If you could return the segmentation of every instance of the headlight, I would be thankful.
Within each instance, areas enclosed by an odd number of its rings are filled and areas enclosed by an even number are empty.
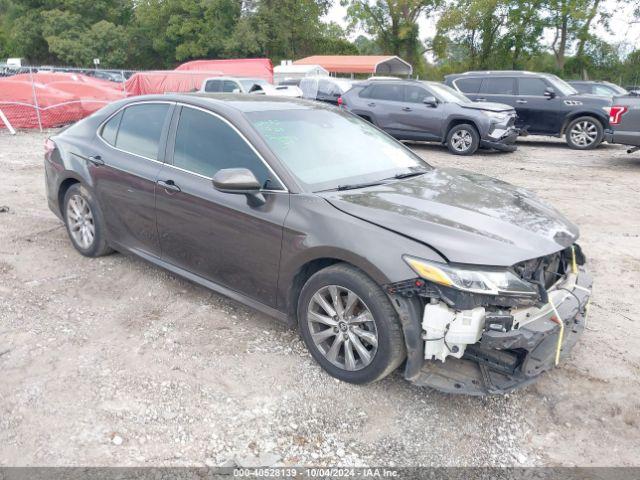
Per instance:
[[[508,269],[492,268],[479,268],[453,267],[449,265],[408,256],[403,256],[404,261],[422,278],[437,284],[462,290],[467,292],[494,295],[517,295],[534,296],[538,295],[537,287],[520,279],[517,275]]]
[[[482,110],[482,113],[493,120],[500,122],[507,121],[509,117],[509,114],[504,112],[497,112],[486,110]]]

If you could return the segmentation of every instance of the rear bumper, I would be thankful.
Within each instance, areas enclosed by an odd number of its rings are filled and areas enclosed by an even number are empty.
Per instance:
[[[626,145],[633,146],[640,146],[640,132],[636,131],[616,131],[608,129],[604,133],[604,140],[609,143]]]
[[[468,346],[463,357],[459,359],[448,357],[445,362],[434,360],[424,362],[420,371],[408,380],[420,386],[426,386],[449,393],[460,393],[472,395],[503,394],[524,386],[536,380],[541,374],[554,368],[556,364],[556,354],[560,336],[560,325],[553,320],[556,316],[550,305],[541,308],[537,319],[520,327],[507,332],[486,331],[478,343]],[[555,305],[559,316],[563,320],[564,328],[559,359],[565,359],[584,331],[589,300],[592,286],[592,277],[580,266],[575,284],[567,292],[563,299]]]

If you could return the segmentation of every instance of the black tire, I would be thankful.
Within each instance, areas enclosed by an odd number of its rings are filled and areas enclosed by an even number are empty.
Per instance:
[[[299,327],[303,340],[314,359],[332,376],[346,382],[357,384],[364,384],[378,381],[391,373],[402,363],[406,356],[403,332],[399,318],[388,297],[379,286],[361,271],[347,264],[341,263],[326,268],[312,275],[302,289],[298,301],[297,314]],[[369,364],[357,370],[350,370],[336,366],[324,356],[324,354],[313,341],[307,316],[313,296],[324,288],[335,285],[347,289],[356,294],[369,310],[373,318],[377,335],[377,349]],[[345,358],[346,353],[344,342],[340,351]],[[343,335],[340,331],[337,335]]]
[[[446,144],[450,152],[456,155],[471,155],[475,153],[479,147],[480,139],[479,135],[475,127],[470,124],[460,124],[454,126],[448,133],[446,139]],[[470,141],[468,142],[464,141],[467,137]],[[458,139],[459,135],[463,139]]]
[[[79,183],[76,183],[67,190],[64,197],[62,212],[68,234],[72,244],[77,251],[83,255],[89,257],[98,257],[106,255],[113,252],[106,241],[104,224],[101,213],[95,200],[88,189]],[[81,245],[72,232],[71,220],[68,213],[70,200],[77,196],[81,197],[86,203],[91,212],[94,234],[93,239],[89,245]]]
[[[596,148],[603,141],[604,135],[604,130],[601,122],[596,118],[588,116],[583,116],[572,120],[567,126],[565,133],[566,142],[570,148],[578,150],[587,150]],[[594,134],[593,140],[587,136],[581,137],[577,131],[574,133],[574,129],[580,129],[583,131],[588,131]],[[581,143],[580,138],[585,138],[584,143]]]

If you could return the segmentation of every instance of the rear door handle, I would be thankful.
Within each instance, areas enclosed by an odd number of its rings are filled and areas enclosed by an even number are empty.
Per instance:
[[[519,99],[515,101],[517,102],[515,103],[521,104],[525,104],[529,103],[525,100]]]
[[[175,192],[180,192],[181,190],[179,186],[175,184],[176,183],[172,180],[167,180],[165,181],[159,180],[158,179],[157,184],[164,188],[165,190]]]
[[[412,108],[410,107],[403,107],[402,110],[407,112],[412,111]]]
[[[92,156],[90,156],[88,157],[88,161],[95,166],[101,166],[105,165],[104,159],[103,161],[101,157],[102,156],[96,155]]]
[[[367,104],[369,107],[375,107],[376,105],[376,103],[375,102],[372,102]]]
[[[474,101],[486,101],[486,98],[478,98]]]

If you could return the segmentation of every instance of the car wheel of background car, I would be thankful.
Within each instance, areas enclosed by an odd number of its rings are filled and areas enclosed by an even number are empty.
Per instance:
[[[103,223],[99,211],[93,198],[88,190],[80,184],[74,184],[67,191],[64,198],[63,209],[65,223],[70,238],[75,248],[83,255],[89,257],[98,257],[111,253],[112,249],[108,245],[104,237],[104,232]]]
[[[402,328],[397,314],[384,291],[363,272],[347,264],[337,264],[324,269],[313,275],[304,286],[299,297],[297,313],[300,332],[312,356],[330,375],[347,382],[360,384],[373,382],[382,379],[398,367],[405,357],[405,350]]]
[[[450,152],[457,155],[471,155],[477,151],[479,144],[479,135],[475,127],[469,124],[461,124],[453,127],[448,133],[446,141],[447,146]]]
[[[583,150],[596,148],[602,142],[604,134],[602,124],[596,119],[592,117],[579,117],[571,122],[567,127],[565,135],[567,143],[571,148]]]

